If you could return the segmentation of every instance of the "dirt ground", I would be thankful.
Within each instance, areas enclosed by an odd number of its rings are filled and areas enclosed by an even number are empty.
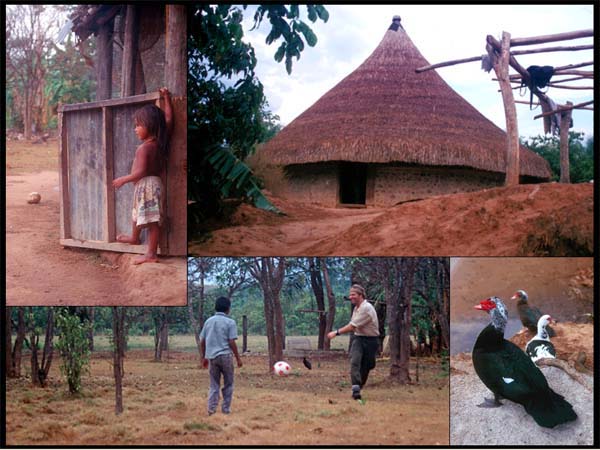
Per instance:
[[[234,397],[231,415],[225,416],[219,412],[209,417],[206,413],[208,372],[200,368],[197,354],[189,352],[170,352],[167,360],[159,363],[153,362],[151,351],[131,351],[125,356],[124,411],[119,417],[114,414],[114,386],[110,353],[96,353],[92,360],[91,373],[83,379],[83,392],[71,398],[58,372],[58,361],[53,362],[49,385],[46,389],[32,388],[27,377],[7,381],[6,436],[8,445],[165,445],[242,446],[253,445],[301,446],[316,445],[449,445],[448,393],[448,376],[441,375],[439,359],[420,359],[420,384],[402,385],[390,384],[386,378],[389,373],[389,360],[379,360],[363,392],[364,405],[351,399],[347,356],[313,359],[313,370],[305,369],[299,358],[290,359],[292,374],[284,378],[269,375],[267,357],[259,355],[243,355],[243,368],[236,370]]]
[[[325,255],[348,256],[447,256],[451,255],[476,256],[591,256],[593,252],[593,183],[570,185],[548,183],[544,184],[494,188],[476,192],[432,197],[424,200],[401,204],[387,209],[370,207],[361,209],[327,208],[282,199],[267,194],[276,206],[288,215],[280,216],[242,204],[228,217],[221,222],[213,224],[211,231],[198,240],[190,242],[189,253],[202,256],[264,256],[269,255],[292,256]]]
[[[51,139],[47,144],[27,145],[17,142],[7,142],[6,211],[6,299],[8,306],[41,305],[125,305],[130,306],[149,305],[185,305],[187,300],[186,279],[187,266],[185,258],[162,258],[159,264],[132,265],[133,255],[62,247],[59,243],[59,185],[57,168],[57,142]],[[40,204],[27,204],[28,193],[36,191],[42,195]]]

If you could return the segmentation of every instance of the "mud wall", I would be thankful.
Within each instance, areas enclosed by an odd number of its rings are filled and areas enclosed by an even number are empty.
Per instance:
[[[373,205],[380,206],[389,206],[404,201],[425,198],[433,196],[463,192],[475,191],[502,185],[504,180],[504,175],[490,172],[476,171],[472,169],[464,168],[433,167],[398,165],[389,165],[377,164],[374,171],[374,192]]]
[[[367,186],[367,205],[376,206],[389,206],[405,201],[453,193],[474,191],[502,185],[505,177],[500,174],[464,168],[432,167],[396,164],[374,164],[369,169]],[[337,163],[326,163],[289,166],[285,168],[285,188],[273,189],[274,193],[291,199],[333,207],[337,206],[339,198],[338,173]]]
[[[337,164],[333,163],[325,163],[321,164],[313,164],[289,166],[285,168],[285,175],[286,185],[285,190],[280,194],[291,199],[331,207],[337,206],[339,193],[338,182],[338,171]]]

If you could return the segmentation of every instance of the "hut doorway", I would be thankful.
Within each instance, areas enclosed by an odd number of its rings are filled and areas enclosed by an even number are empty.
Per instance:
[[[342,205],[366,205],[367,170],[367,164],[360,163],[341,162],[339,168],[339,203]]]

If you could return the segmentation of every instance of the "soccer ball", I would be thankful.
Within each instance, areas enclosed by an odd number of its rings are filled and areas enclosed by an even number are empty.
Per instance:
[[[288,376],[291,371],[291,367],[287,362],[283,361],[279,361],[274,364],[273,368],[276,375],[281,376]]]
[[[37,192],[31,192],[28,197],[28,198],[27,202],[30,204],[36,204],[40,203],[41,197],[41,195]]]

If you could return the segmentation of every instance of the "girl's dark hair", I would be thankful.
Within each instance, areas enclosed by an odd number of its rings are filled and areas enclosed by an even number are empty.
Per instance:
[[[164,157],[167,157],[168,136],[164,112],[158,107],[152,104],[148,104],[135,111],[134,118],[136,123],[143,126],[147,129],[150,136],[153,136],[156,140],[159,148]]]

